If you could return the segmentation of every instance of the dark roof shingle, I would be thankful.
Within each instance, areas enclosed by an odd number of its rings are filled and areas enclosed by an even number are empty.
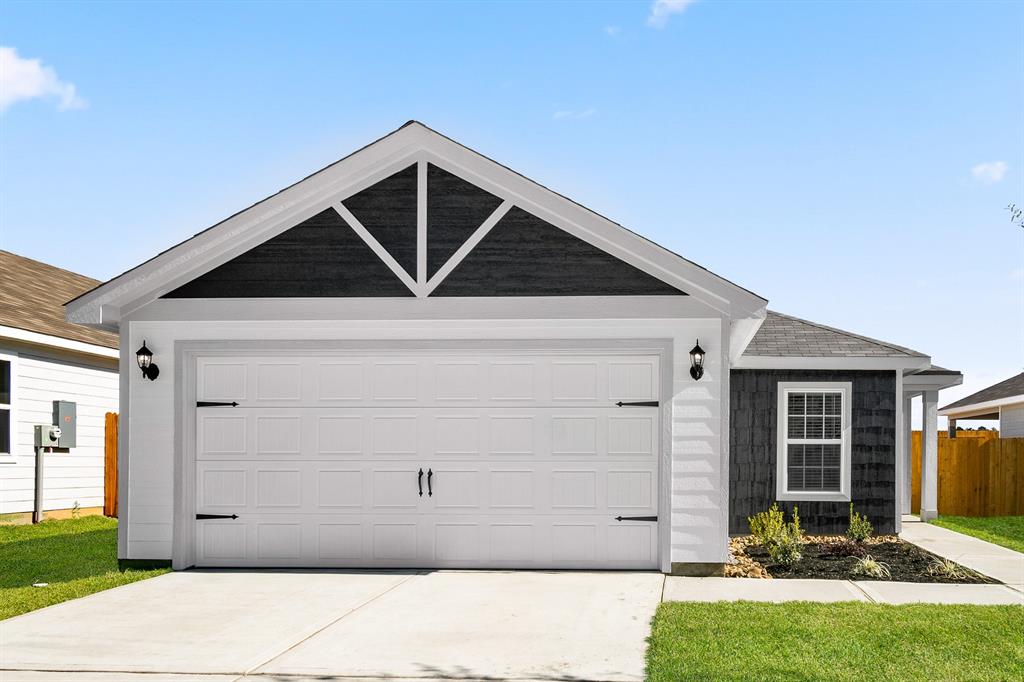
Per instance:
[[[981,390],[973,394],[941,408],[943,410],[958,408],[1016,396],[1024,395],[1024,372]]]
[[[765,321],[744,352],[744,356],[801,357],[927,357],[922,353],[896,345],[768,310]]]
[[[65,318],[64,303],[98,284],[97,280],[8,252],[0,249],[0,325],[116,349],[118,345],[118,335],[67,322]]]

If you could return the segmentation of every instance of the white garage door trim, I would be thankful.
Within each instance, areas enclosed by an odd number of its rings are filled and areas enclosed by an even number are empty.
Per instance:
[[[655,438],[658,471],[657,496],[658,532],[655,538],[656,567],[666,565],[669,518],[668,508],[670,476],[669,465],[671,415],[669,405],[672,377],[671,342],[666,340],[633,340],[513,341],[383,341],[378,343],[333,341],[262,342],[258,341],[176,342],[176,445],[174,509],[175,518],[173,564],[175,568],[185,568],[196,564],[196,451],[196,368],[199,357],[231,356],[334,355],[344,354],[358,356],[394,353],[425,352],[458,355],[467,351],[527,355],[636,355],[657,356],[659,364],[659,437]]]

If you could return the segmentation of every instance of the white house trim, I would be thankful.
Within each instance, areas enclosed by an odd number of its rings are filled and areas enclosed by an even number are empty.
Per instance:
[[[121,317],[308,218],[405,166],[425,159],[464,178],[687,293],[732,318],[763,316],[767,301],[505,167],[415,122],[402,128],[292,186],[264,200],[87,293],[68,304],[68,320],[109,329],[117,325]]]
[[[9,452],[0,452],[0,463],[15,463],[19,436],[18,405],[19,397],[17,384],[19,372],[18,361],[19,357],[17,353],[9,352],[0,352],[0,361],[10,362],[9,373],[9,402],[3,405],[9,412],[8,418],[9,422]]]
[[[427,242],[428,238],[427,229],[427,163],[421,159],[417,164],[417,267],[416,274],[417,282],[422,289],[427,284]]]
[[[6,338],[32,344],[43,345],[81,353],[109,358],[118,358],[118,349],[101,346],[94,344],[7,326],[0,326],[0,338]]]

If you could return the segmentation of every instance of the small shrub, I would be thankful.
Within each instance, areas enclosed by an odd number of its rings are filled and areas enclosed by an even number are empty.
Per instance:
[[[784,565],[791,565],[802,559],[801,548],[804,541],[804,532],[800,526],[798,509],[794,506],[792,522],[785,523],[784,513],[778,508],[777,503],[773,503],[771,508],[748,519],[753,537],[767,550],[772,561]]]
[[[849,508],[849,526],[846,534],[849,539],[858,542],[863,542],[872,536],[874,532],[873,526],[866,517],[854,511],[854,506],[851,501]]]
[[[937,558],[932,561],[927,570],[929,574],[935,576],[940,576],[948,579],[963,580],[969,577],[967,571],[962,567],[949,559]]]
[[[851,572],[856,575],[863,575],[878,578],[891,578],[891,573],[887,564],[878,561],[870,555],[866,555],[857,561]]]
[[[784,514],[778,507],[777,503],[773,503],[770,509],[748,518],[751,534],[758,543],[767,548],[784,532],[785,527]]]
[[[825,543],[821,547],[821,553],[825,555],[836,557],[862,557],[866,555],[866,550],[863,544],[846,539],[837,541]]]
[[[81,514],[81,508],[79,503],[80,502],[76,500],[73,505],[71,512],[71,517],[74,519],[79,519]]]

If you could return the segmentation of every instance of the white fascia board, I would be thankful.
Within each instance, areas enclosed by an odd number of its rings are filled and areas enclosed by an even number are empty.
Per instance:
[[[789,357],[767,356],[741,356],[733,365],[733,369],[809,369],[832,370],[916,370],[925,369],[931,365],[930,357],[909,356],[904,358],[898,357]]]
[[[920,375],[916,374],[904,375],[903,381],[904,393],[918,393],[923,391],[940,390],[963,384],[963,376],[959,374]]]
[[[27,343],[92,355],[109,358],[119,358],[119,350],[89,343],[6,326],[0,326],[0,338],[10,339]]]
[[[966,417],[977,414],[984,414],[996,409],[1020,404],[1024,404],[1024,394],[1020,395],[1010,396],[1004,398],[976,403],[955,408],[942,410],[938,412],[939,416],[945,416],[954,418],[959,417]]]
[[[133,321],[249,321],[272,320],[411,320],[510,319],[709,319],[721,317],[717,311],[691,297],[659,296],[596,297],[489,297],[315,298],[233,299],[159,299],[131,313],[126,319]]]
[[[745,317],[733,319],[730,328],[730,338],[729,342],[730,348],[730,363],[734,366],[756,334],[764,322],[767,312],[767,307],[760,310],[758,315],[751,317]]]
[[[67,304],[67,320],[90,325],[116,325],[120,318],[223,263],[413,163],[428,161],[455,173],[572,234],[678,288],[730,318],[757,317],[767,301],[501,165],[417,123],[409,124],[309,177],[231,217]]]

